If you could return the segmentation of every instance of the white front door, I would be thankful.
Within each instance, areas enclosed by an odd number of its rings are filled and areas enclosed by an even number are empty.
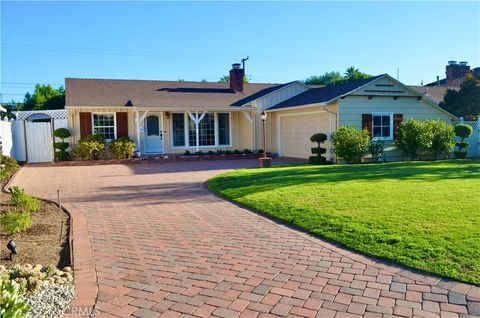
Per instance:
[[[144,131],[145,139],[145,153],[164,153],[163,124],[163,113],[150,113],[145,119],[145,127]]]

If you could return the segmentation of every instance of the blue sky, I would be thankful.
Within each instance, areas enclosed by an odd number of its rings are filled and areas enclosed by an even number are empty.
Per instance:
[[[32,83],[51,83],[58,87],[66,77],[147,79],[213,81],[228,73],[231,64],[249,54],[246,70],[253,82],[285,82],[304,78],[333,70],[343,71],[352,65],[369,74],[389,73],[396,78],[397,67],[400,67],[400,80],[408,84],[427,83],[445,75],[445,65],[448,60],[468,61],[473,67],[480,66],[480,2],[286,2],[23,2],[9,2],[1,1],[1,70],[0,85],[3,101],[22,100],[25,92],[32,89]]]

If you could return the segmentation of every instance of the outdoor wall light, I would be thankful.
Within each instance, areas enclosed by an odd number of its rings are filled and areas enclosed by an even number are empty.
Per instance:
[[[7,245],[8,250],[10,250],[10,261],[13,261],[15,255],[17,255],[16,245],[14,241],[12,240],[10,240]]]

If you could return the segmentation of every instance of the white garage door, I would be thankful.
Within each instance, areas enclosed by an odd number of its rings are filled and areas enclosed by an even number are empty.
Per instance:
[[[281,155],[285,157],[304,158],[311,156],[311,148],[317,145],[311,142],[310,141],[310,137],[316,133],[322,133],[329,134],[329,117],[328,113],[321,113],[280,117],[281,151]],[[327,141],[324,145],[325,148],[329,149],[330,143]],[[327,150],[326,158],[329,159],[329,151]]]

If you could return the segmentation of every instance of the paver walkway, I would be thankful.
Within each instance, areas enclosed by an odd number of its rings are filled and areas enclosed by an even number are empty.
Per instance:
[[[97,287],[81,283],[95,277],[98,284],[96,307],[104,317],[210,317],[267,317],[271,316],[308,317],[472,317],[480,313],[480,288],[421,275],[398,267],[388,266],[331,245],[320,240],[278,224],[220,199],[210,193],[203,183],[210,177],[226,169],[256,165],[256,161],[207,161],[158,164],[89,166],[85,167],[24,167],[13,182],[34,195],[49,199],[56,199],[56,190],[60,189],[63,201],[74,211],[74,248],[76,269],[87,270],[78,275],[77,293],[94,295]],[[77,237],[83,228],[88,231],[87,240]],[[88,262],[90,245],[92,249],[93,263]]]

